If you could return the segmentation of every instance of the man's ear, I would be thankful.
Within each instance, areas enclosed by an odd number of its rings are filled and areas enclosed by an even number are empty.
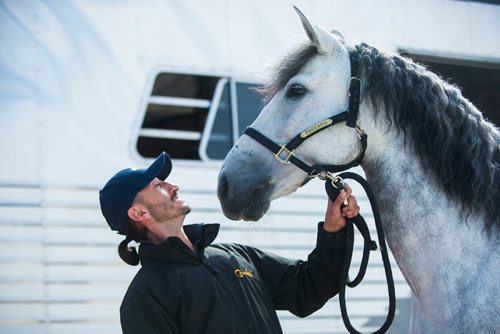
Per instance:
[[[135,221],[140,222],[144,221],[145,219],[149,218],[149,212],[144,207],[137,205],[133,205],[127,210],[128,217]]]

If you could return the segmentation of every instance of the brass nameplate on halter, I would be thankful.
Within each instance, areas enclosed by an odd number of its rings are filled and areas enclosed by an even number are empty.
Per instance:
[[[300,135],[301,138],[306,138],[311,135],[327,126],[328,126],[334,122],[330,119],[328,119],[326,120],[321,122],[302,132]]]

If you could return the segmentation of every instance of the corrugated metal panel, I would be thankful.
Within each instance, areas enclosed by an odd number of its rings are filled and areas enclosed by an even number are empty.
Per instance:
[[[111,333],[120,333],[118,308],[128,285],[138,268],[123,264],[117,254],[117,245],[123,238],[110,231],[101,215],[98,204],[98,187],[77,188],[4,185],[0,189],[0,264],[3,273],[0,278],[0,333]],[[220,222],[222,226],[217,242],[236,242],[247,244],[291,258],[305,258],[314,246],[316,235],[316,223],[323,218],[326,203],[321,184],[308,185],[293,195],[273,202],[269,213],[259,222],[232,222],[223,217],[215,193],[214,181],[217,171],[212,168],[201,177],[213,180],[202,184],[196,180],[199,176],[195,177],[181,190],[183,197],[191,203],[194,211],[186,218],[186,223],[203,222]],[[370,330],[365,325],[371,318],[384,316],[387,308],[385,281],[380,257],[376,255],[372,259],[363,288],[348,292],[348,305],[352,323],[363,331]],[[345,332],[340,315],[337,298],[333,298],[322,310],[305,319],[299,319],[285,311],[279,313],[285,333],[326,333]],[[407,297],[410,292],[399,271],[393,266],[397,295]],[[372,219],[366,197],[357,195],[367,221]],[[359,264],[361,248],[356,244],[356,253],[353,260],[354,265]]]

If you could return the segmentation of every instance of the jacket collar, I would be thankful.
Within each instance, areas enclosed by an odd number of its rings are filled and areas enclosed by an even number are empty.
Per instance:
[[[194,254],[178,237],[170,237],[161,243],[156,245],[150,242],[141,242],[139,249],[139,257],[142,265],[153,262],[166,263],[198,263],[203,256],[204,250],[207,247],[214,241],[218,233],[220,225],[218,224],[193,224],[184,226],[184,231],[197,250],[198,254]]]

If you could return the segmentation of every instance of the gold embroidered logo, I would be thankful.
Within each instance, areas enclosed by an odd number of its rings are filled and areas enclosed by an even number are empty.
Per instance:
[[[241,278],[245,276],[247,276],[249,278],[253,278],[254,276],[252,272],[247,270],[236,269],[234,272],[237,277]]]
[[[323,121],[302,132],[300,135],[301,138],[305,138],[311,135],[321,129],[329,125],[333,122],[331,119],[326,119],[328,120]]]

